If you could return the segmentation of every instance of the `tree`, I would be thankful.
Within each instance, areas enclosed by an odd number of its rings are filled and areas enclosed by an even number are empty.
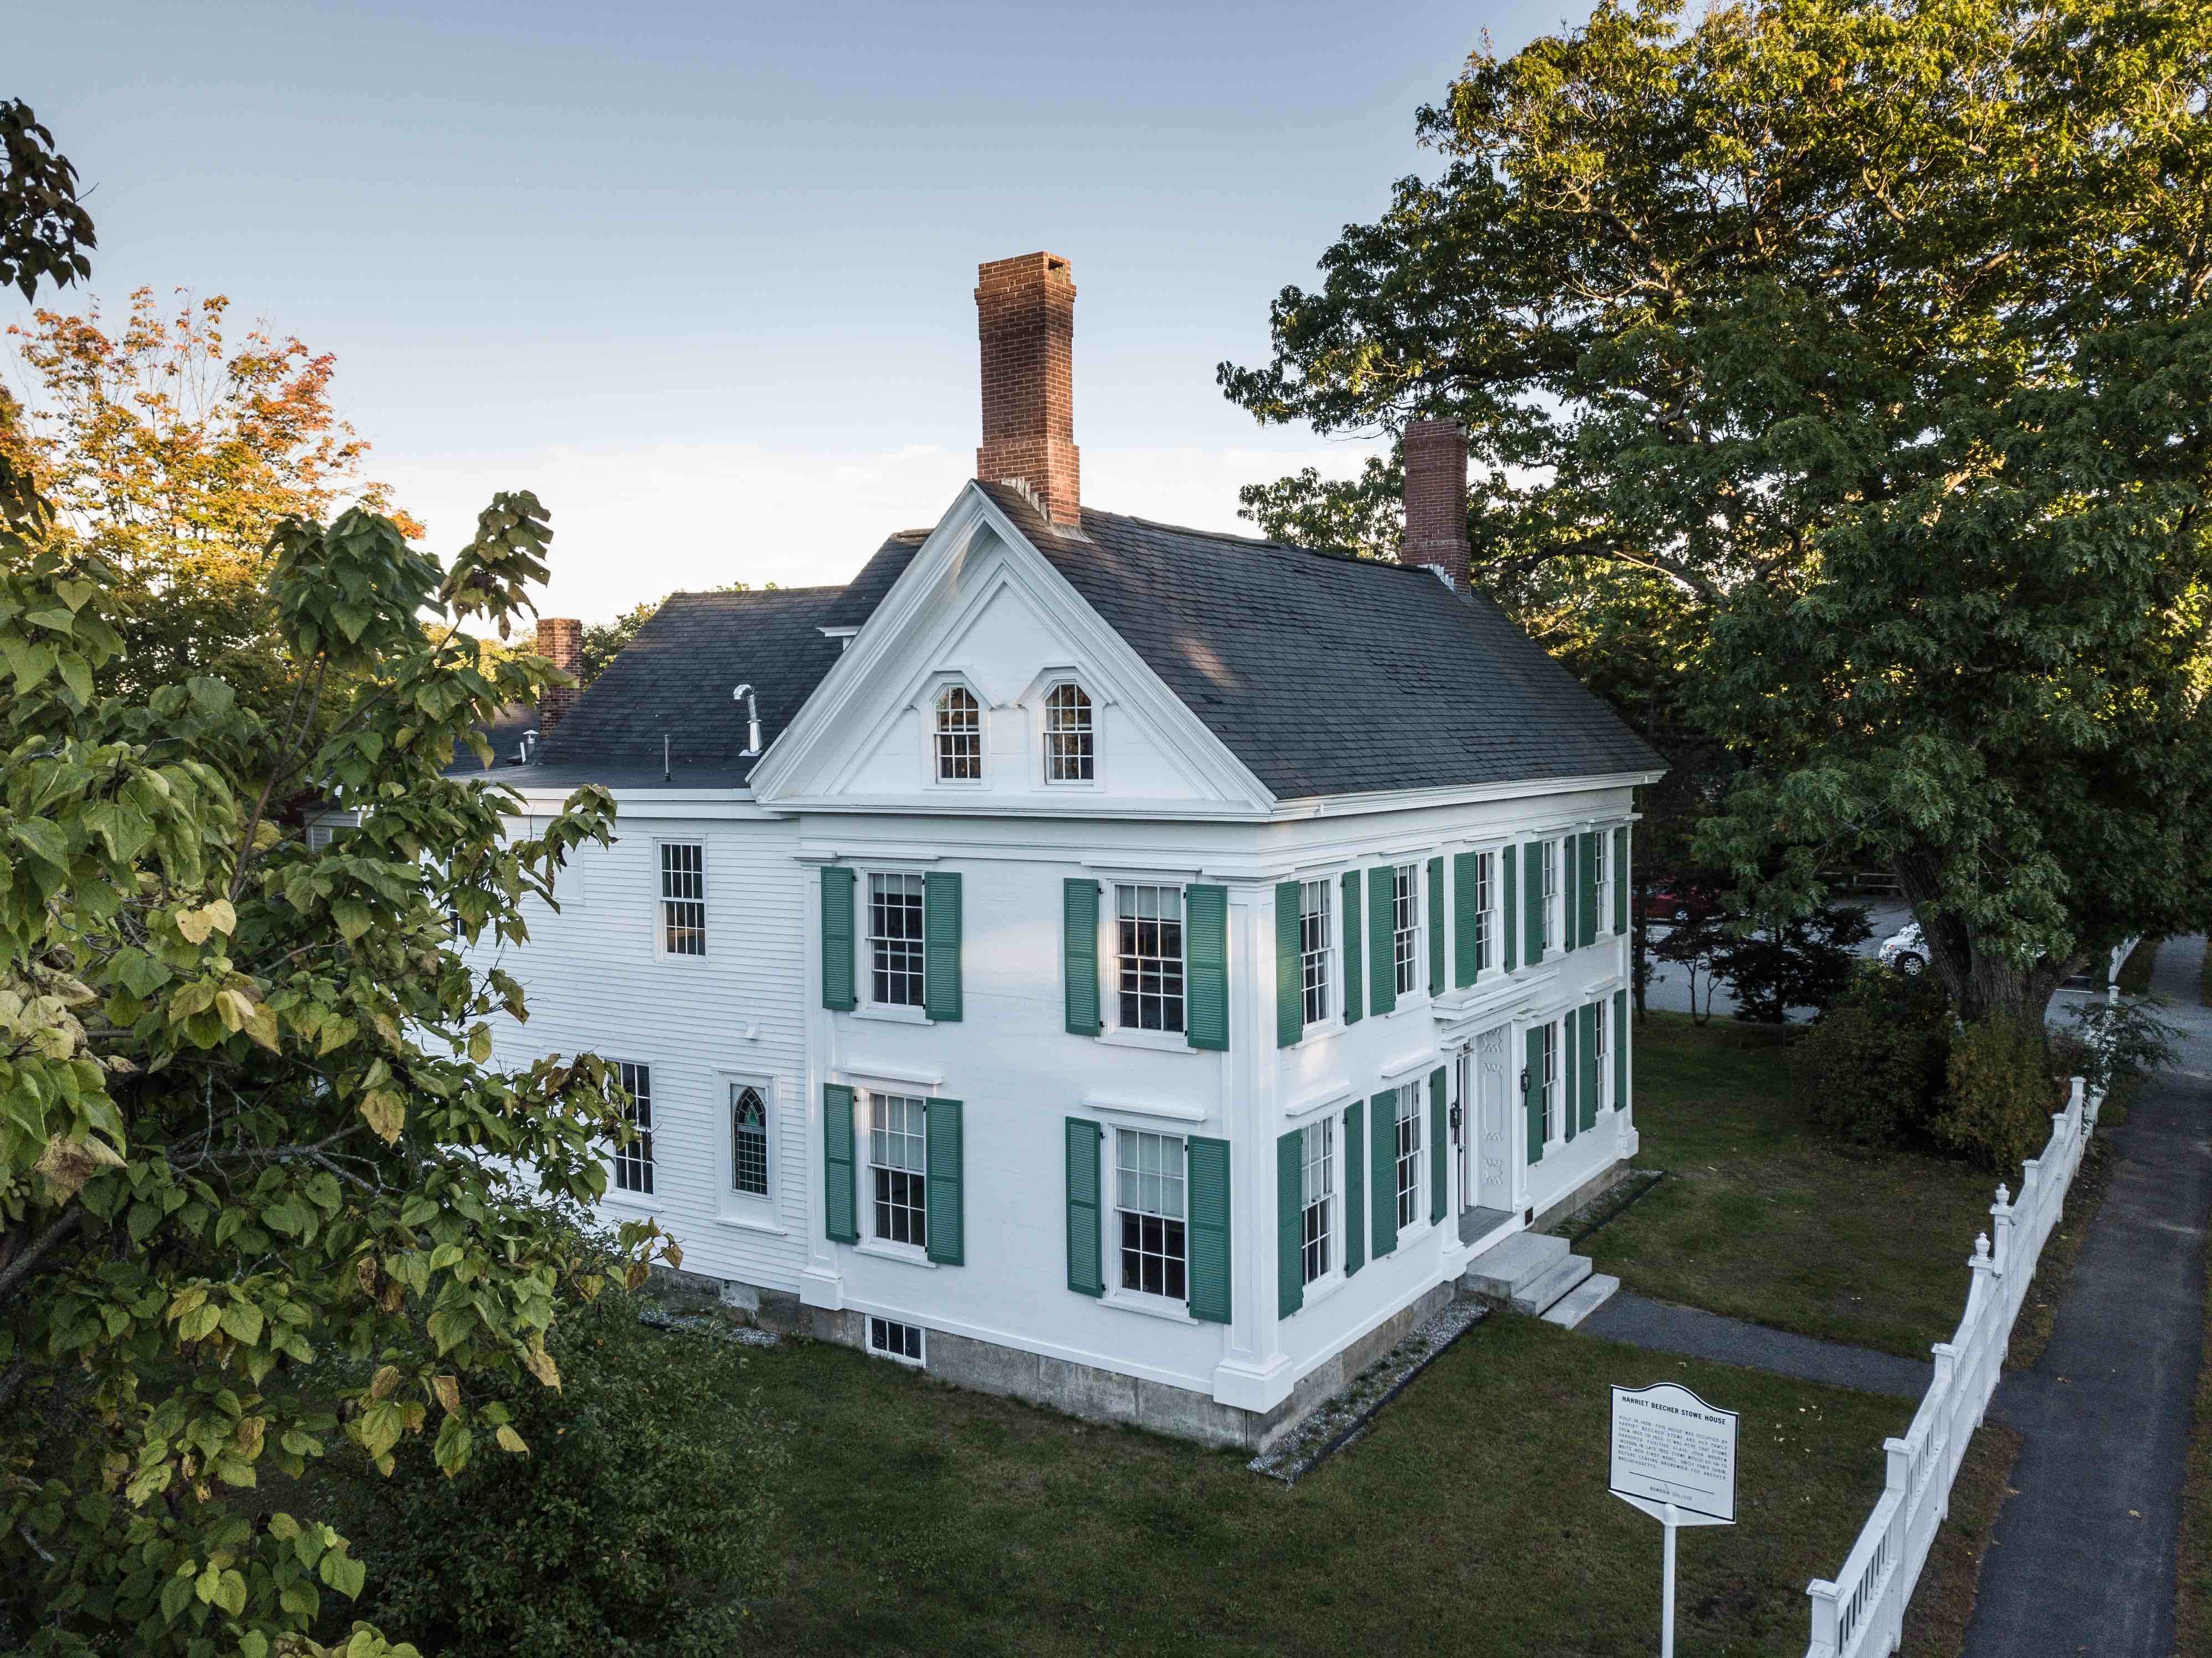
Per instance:
[[[1742,1021],[1784,1024],[1792,1007],[1824,1012],[1850,984],[1858,959],[1852,947],[1872,936],[1866,910],[1856,907],[1825,907],[1809,915],[1787,918],[1771,925],[1730,933],[1713,953],[1710,968],[1714,976],[1727,984],[1737,1005],[1734,1017]]]
[[[1966,1015],[2039,1013],[2075,960],[2114,935],[2202,926],[2207,906],[2203,760],[2203,361],[2212,150],[2203,92],[2212,57],[2212,12],[2091,0],[1753,0],[1685,19],[1674,0],[1644,0],[1504,58],[1481,52],[1419,128],[1444,161],[1437,177],[1402,179],[1380,222],[1350,227],[1324,257],[1322,289],[1286,288],[1273,307],[1273,361],[1220,370],[1226,393],[1267,421],[1308,420],[1322,430],[1395,430],[1412,415],[1459,416],[1486,483],[1471,515],[1482,560],[1512,571],[1594,560],[1656,574],[1696,606],[1707,638],[1679,693],[1695,729],[1724,739],[1747,769],[1698,843],[1763,916],[1808,914],[1822,864],[1869,861],[1897,873]]]
[[[215,677],[118,675],[125,577],[97,547],[0,535],[0,1637],[35,1652],[313,1653],[325,1591],[356,1597],[364,1576],[347,1540],[313,1515],[238,1499],[269,1473],[297,1481],[338,1436],[380,1468],[416,1436],[452,1471],[482,1455],[526,1455],[501,1388],[560,1383],[544,1339],[562,1306],[673,1252],[649,1225],[624,1227],[614,1262],[585,1248],[562,1213],[604,1190],[601,1145],[628,1133],[609,1069],[590,1055],[503,1072],[489,1066],[489,1014],[525,1011],[519,987],[496,969],[478,978],[454,950],[454,937],[525,938],[524,903],[547,901],[569,850],[609,834],[611,802],[582,789],[538,833],[509,839],[508,791],[441,775],[455,747],[506,702],[534,696],[550,664],[516,654],[484,671],[465,623],[509,632],[551,536],[543,508],[526,493],[498,495],[449,564],[412,550],[392,519],[356,507],[327,525],[291,516],[277,525],[262,600],[288,694],[258,707]],[[301,792],[362,811],[361,826],[316,852],[273,809]],[[7,523],[41,525],[46,509],[18,473]],[[367,1629],[345,1644],[353,1658],[388,1649]]]
[[[665,595],[661,600],[641,602],[620,613],[611,623],[593,623],[584,628],[578,682],[579,691],[591,686],[673,594]],[[738,592],[752,591],[750,583],[737,580],[707,590],[717,592]],[[777,584],[769,583],[767,590],[775,591]]]

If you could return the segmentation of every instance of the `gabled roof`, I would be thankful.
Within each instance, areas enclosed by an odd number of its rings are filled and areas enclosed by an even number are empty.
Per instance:
[[[1456,595],[1429,570],[1082,509],[1079,536],[1054,529],[1021,489],[1002,483],[977,484],[1019,531],[1278,799],[1663,770],[1666,762],[1485,597]]]
[[[823,618],[823,626],[856,629],[865,623],[914,557],[931,531],[930,527],[895,531],[843,590]]]

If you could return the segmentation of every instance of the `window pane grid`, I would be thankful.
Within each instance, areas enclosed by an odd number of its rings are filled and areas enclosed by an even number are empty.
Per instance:
[[[650,1195],[654,1191],[650,1072],[648,1066],[617,1061],[617,1078],[621,1090],[631,1098],[624,1114],[635,1133],[628,1143],[616,1146],[612,1161],[617,1189]]]
[[[1304,1130],[1302,1188],[1302,1246],[1304,1281],[1310,1284],[1331,1271],[1333,1236],[1331,1223],[1334,1187],[1333,1122],[1327,1119]]]
[[[1396,1090],[1396,1166],[1397,1224],[1402,1229],[1414,1224],[1419,1212],[1422,1125],[1419,1103],[1419,1086],[1410,1084]]]
[[[1181,1138],[1133,1130],[1117,1130],[1117,1203],[1121,1230],[1121,1288],[1180,1301],[1187,1297],[1184,1169],[1184,1145]]]
[[[1540,908],[1542,929],[1541,946],[1547,950],[1552,947],[1558,935],[1554,917],[1557,901],[1557,847],[1555,842],[1545,841],[1541,847],[1541,861],[1542,899]]]
[[[1559,1066],[1558,1035],[1559,1026],[1547,1023],[1542,1029],[1542,1102],[1545,1139],[1548,1141],[1559,1138],[1560,1127],[1558,1111],[1559,1091],[1558,1085]]]
[[[935,719],[935,744],[938,779],[941,780],[979,780],[981,776],[980,710],[975,696],[963,686],[949,686],[937,699]]]
[[[665,843],[660,847],[661,891],[664,915],[664,950],[669,955],[704,956],[706,914],[703,878],[703,847],[696,843]]]
[[[1491,966],[1492,853],[1479,854],[1475,863],[1474,946],[1475,968],[1478,972],[1488,970]]]
[[[926,1185],[926,1101],[915,1097],[877,1094],[872,1101],[869,1145],[876,1237],[883,1241],[920,1247],[927,1244]]]
[[[1301,963],[1304,1022],[1310,1025],[1327,1020],[1330,1011],[1329,963],[1331,946],[1330,882],[1324,880],[1304,882],[1301,890]]]
[[[876,874],[870,877],[869,926],[873,1001],[880,1005],[920,1007],[925,1005],[924,877],[913,874]]]
[[[757,1090],[747,1085],[737,1090],[732,1105],[732,1187],[738,1193],[763,1197],[769,1193],[767,1123],[765,1103]]]
[[[1046,705],[1046,747],[1048,781],[1093,781],[1095,761],[1091,701],[1079,686],[1062,683],[1049,693]]]
[[[1609,865],[1609,835],[1601,832],[1592,836],[1590,844],[1594,849],[1593,860],[1596,893],[1596,926],[1600,931],[1610,931],[1612,910],[1610,897],[1611,872]]]
[[[1609,1104],[1611,1068],[1607,1062],[1609,1052],[1608,1010],[1607,1003],[1601,999],[1593,1004],[1595,1011],[1594,1021],[1595,1032],[1595,1055],[1596,1072],[1596,1092],[1601,1108]]]
[[[1419,923],[1417,866],[1410,864],[1394,866],[1393,931],[1396,993],[1401,995],[1413,993],[1419,981]]]
[[[1173,886],[1118,886],[1116,912],[1120,1023],[1125,1029],[1180,1032],[1184,1029],[1183,944],[1181,890]]]

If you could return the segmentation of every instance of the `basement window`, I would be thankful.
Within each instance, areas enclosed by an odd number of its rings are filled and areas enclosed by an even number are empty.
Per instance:
[[[868,1352],[917,1368],[925,1368],[924,1333],[922,1327],[873,1316],[868,1320]]]

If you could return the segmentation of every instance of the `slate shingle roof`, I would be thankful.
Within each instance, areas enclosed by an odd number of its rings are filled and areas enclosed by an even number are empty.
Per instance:
[[[914,557],[932,530],[927,528],[895,531],[845,588],[823,620],[825,626],[857,628],[865,623]]]
[[[1054,531],[1023,491],[1002,483],[979,485],[1030,543],[1279,799],[1660,770],[1666,762],[1485,597],[1458,597],[1425,569],[1183,528],[1084,508],[1079,537]]]

